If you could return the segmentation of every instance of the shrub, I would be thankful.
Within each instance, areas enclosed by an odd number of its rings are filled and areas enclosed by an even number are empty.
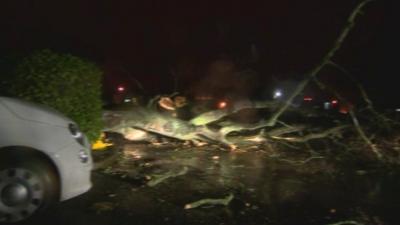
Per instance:
[[[14,95],[30,101],[36,102],[50,106],[63,113],[78,123],[82,131],[84,131],[90,140],[93,141],[98,137],[102,126],[101,119],[101,109],[102,105],[101,98],[101,80],[102,74],[96,65],[77,57],[71,55],[55,53],[49,50],[41,50],[25,58],[16,66],[10,92]]]

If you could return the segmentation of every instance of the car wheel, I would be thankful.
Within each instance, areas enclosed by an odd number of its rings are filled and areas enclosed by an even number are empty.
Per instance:
[[[57,200],[58,196],[58,181],[57,176],[53,168],[44,160],[32,158],[23,158],[19,157],[17,162],[8,162],[3,158],[0,163],[0,223],[5,222],[16,222],[24,220],[42,210],[46,208]]]

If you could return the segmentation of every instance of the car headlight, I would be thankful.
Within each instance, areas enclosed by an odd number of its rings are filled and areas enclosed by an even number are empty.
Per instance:
[[[70,132],[73,137],[80,145],[84,146],[85,142],[84,140],[85,140],[84,134],[80,131],[79,127],[75,124],[69,124],[68,128]]]

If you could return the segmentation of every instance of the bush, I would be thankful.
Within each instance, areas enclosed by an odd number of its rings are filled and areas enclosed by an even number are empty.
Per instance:
[[[60,54],[47,50],[41,50],[25,58],[16,66],[12,83],[9,92],[14,95],[27,100],[47,105],[52,107],[63,113],[78,123],[82,131],[84,131],[90,140],[93,141],[99,136],[102,126],[101,117],[101,109],[102,105],[101,98],[101,80],[102,74],[96,65],[77,57],[65,54]]]

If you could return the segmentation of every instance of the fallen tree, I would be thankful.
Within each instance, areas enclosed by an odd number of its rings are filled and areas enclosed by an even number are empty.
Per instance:
[[[106,122],[106,127],[103,131],[122,133],[125,138],[133,140],[138,137],[144,134],[157,135],[171,138],[183,141],[190,141],[195,144],[202,143],[217,143],[235,150],[238,144],[238,139],[233,140],[229,139],[229,135],[245,133],[259,132],[255,138],[246,138],[246,140],[252,140],[256,142],[277,141],[304,143],[317,139],[329,138],[332,136],[340,136],[340,133],[350,128],[350,123],[333,124],[330,128],[320,128],[318,132],[306,132],[306,130],[313,127],[306,123],[289,125],[279,120],[283,114],[292,111],[301,114],[304,118],[310,117],[311,111],[296,109],[292,107],[294,99],[299,95],[310,82],[316,82],[323,89],[328,89],[323,84],[319,82],[317,77],[319,73],[325,66],[333,64],[332,59],[337,51],[341,48],[342,44],[355,24],[355,20],[362,10],[372,0],[364,0],[356,6],[350,15],[345,26],[335,41],[333,46],[322,59],[304,78],[284,102],[253,102],[249,104],[240,105],[233,108],[214,110],[199,115],[189,121],[179,119],[168,114],[159,112],[155,109],[154,104],[158,100],[171,111],[175,110],[173,102],[159,96],[151,100],[148,107],[138,107],[129,111],[112,111],[104,113],[104,119]],[[249,109],[266,109],[270,112],[268,120],[261,120],[256,123],[240,123],[230,120],[228,116]],[[355,130],[365,142],[372,152],[378,159],[382,158],[381,152],[372,142],[358,121],[353,109],[350,109],[349,114]],[[370,110],[372,110],[372,104],[369,99],[365,97],[366,93],[360,88]],[[341,95],[334,92],[341,100],[345,100]]]

